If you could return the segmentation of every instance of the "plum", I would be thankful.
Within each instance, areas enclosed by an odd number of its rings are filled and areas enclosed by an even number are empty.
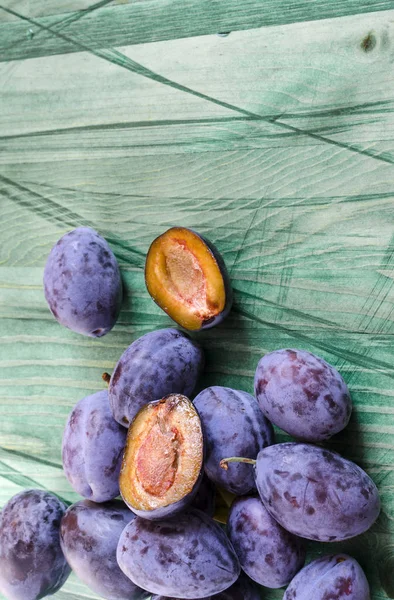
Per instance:
[[[189,508],[175,518],[158,521],[151,521],[137,517],[127,525],[120,537],[117,552],[118,563],[123,572],[137,585],[143,586],[149,591],[155,594],[186,599],[197,599],[219,593],[231,586],[240,575],[240,566],[232,545],[219,525],[204,513],[196,509]]]
[[[149,249],[146,260],[145,271],[145,279],[147,288],[154,301],[176,322],[186,329],[195,331],[212,327],[218,324],[226,317],[230,310],[232,302],[232,291],[228,274],[223,260],[216,248],[206,239],[192,230],[182,227],[173,227],[154,240]]]
[[[266,508],[273,517],[277,521],[288,531],[305,538],[320,541],[336,541],[348,539],[364,532],[374,523],[380,513],[380,501],[378,491],[373,481],[360,467],[336,453],[310,444],[292,443],[282,443],[264,449],[259,453],[255,467],[258,492]]]
[[[119,481],[120,491],[124,501],[134,513],[147,519],[161,519],[174,514],[185,508],[193,499],[201,482],[203,465],[203,437],[200,419],[194,406],[187,397],[179,394],[170,394],[164,398],[147,404],[139,411],[129,427]]]
[[[316,559],[299,572],[291,582],[284,595],[283,600],[370,600],[370,592],[368,582],[362,569],[355,559],[343,554],[328,556]]]
[[[228,535],[237,555],[242,568],[252,580],[269,588],[279,588],[289,583],[297,572],[301,569],[305,561],[305,546],[303,541],[281,527],[271,516],[258,497],[249,496],[236,499],[231,507],[227,527]]]
[[[250,580],[243,572],[241,574],[237,581],[231,586],[222,592],[205,598],[202,600],[261,600],[261,595],[259,590],[255,583]],[[155,595],[150,600],[180,600],[178,599]]]
[[[255,398],[246,392],[218,386],[213,386],[202,390],[194,400],[194,404],[200,416],[203,426],[206,448],[205,472],[214,483],[237,495],[245,495],[256,489],[253,472],[248,465],[231,463],[226,471],[220,468],[220,460],[225,456],[240,456],[255,458],[260,450],[273,443],[274,437],[272,426],[262,413]]]
[[[194,498],[191,503],[191,507],[198,509],[204,512],[211,517],[215,514],[215,510],[216,490],[213,484],[209,479],[204,473],[202,477],[201,482],[196,493]]]
[[[126,441],[126,431],[113,419],[109,405],[107,391],[103,390],[80,400],[73,409],[67,421],[63,436],[62,450],[63,468],[66,476],[75,491],[86,498],[98,502],[104,502],[112,499],[119,495],[119,476],[123,452]]]
[[[343,429],[349,423],[352,407],[350,395],[346,384],[338,371],[321,358],[307,351],[290,349],[283,349],[266,354],[259,362],[255,374],[255,393],[261,409],[267,418],[283,430],[296,438],[311,442],[317,442],[326,440]]]
[[[46,491],[33,489],[20,492],[9,500],[3,508],[0,514],[0,592],[9,600],[37,600],[48,595],[52,595],[62,587],[70,573],[70,569],[61,550],[59,529],[61,519],[66,509],[65,505],[54,495]]]
[[[88,227],[79,227],[61,237],[52,249],[46,263],[44,273],[44,284],[45,298],[52,313],[59,323],[76,332],[91,337],[101,337],[110,331],[115,324],[121,307],[122,297],[122,283],[118,263],[107,242],[94,230]]]
[[[144,335],[132,343],[121,356],[113,371],[109,386],[109,400],[113,415],[116,421],[127,428],[139,410],[148,402],[160,399],[171,393],[179,393],[188,396],[193,392],[204,363],[203,353],[199,345],[191,340],[188,335],[175,329],[170,328],[151,332]]]
[[[148,597],[148,593],[135,585],[123,573],[117,564],[116,553],[118,542],[121,534],[126,525],[136,517],[121,501],[116,501],[100,504],[85,500],[80,501],[69,507],[61,521],[61,546],[69,564],[77,576],[93,591],[108,600],[142,600]]]

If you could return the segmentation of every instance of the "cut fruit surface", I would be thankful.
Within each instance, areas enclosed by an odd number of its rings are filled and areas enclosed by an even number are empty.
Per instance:
[[[151,245],[147,255],[145,270],[145,278],[148,291],[156,303],[175,321],[186,329],[191,330],[197,330],[213,326],[222,320],[228,314],[231,304],[231,290],[226,270],[223,261],[215,248],[194,231],[186,228],[174,227],[155,239]]]
[[[140,410],[129,428],[119,482],[122,497],[131,510],[146,518],[161,518],[164,510],[167,515],[178,511],[191,501],[200,483],[203,461],[203,437],[200,419],[191,401],[185,396],[178,394],[171,394],[161,400],[149,403]]]

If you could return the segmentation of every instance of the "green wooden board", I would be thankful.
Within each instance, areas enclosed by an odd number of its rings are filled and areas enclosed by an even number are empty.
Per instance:
[[[0,507],[21,488],[33,486],[52,490],[70,502],[78,499],[62,474],[60,448],[65,418],[78,398],[102,388],[101,372],[111,370],[123,350],[143,333],[172,324],[146,294],[143,275],[144,257],[151,240],[173,224],[193,227],[211,239],[222,252],[231,274],[235,295],[234,311],[221,326],[197,336],[207,352],[207,367],[200,387],[217,383],[251,391],[256,363],[263,353],[289,345],[314,351],[336,366],[349,384],[355,406],[350,426],[328,445],[364,466],[379,486],[383,507],[379,521],[367,534],[343,544],[326,547],[311,544],[309,555],[340,549],[354,555],[365,568],[372,587],[372,600],[394,597],[394,351],[393,347],[394,265],[394,1],[384,0],[246,1],[148,0],[108,2],[0,0]],[[100,340],[90,340],[59,327],[46,308],[42,287],[42,271],[49,249],[62,234],[81,223],[94,226],[109,240],[122,268],[127,293],[120,319],[112,332]],[[73,576],[55,597],[64,600],[96,597]],[[284,591],[263,591],[266,600],[281,600]],[[230,36],[218,37],[214,32],[230,30]]]

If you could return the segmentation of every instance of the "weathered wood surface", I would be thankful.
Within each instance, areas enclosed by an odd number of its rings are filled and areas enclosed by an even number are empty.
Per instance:
[[[393,9],[393,0],[318,0],[298,2],[291,0],[266,0],[262,1],[250,0],[215,0],[173,0],[166,2],[151,0],[126,1],[124,6],[115,7],[110,0],[100,0],[89,5],[83,0],[76,11],[77,0],[69,1],[69,13],[59,16],[60,8],[51,0],[44,10],[44,2],[38,2],[31,12],[29,0],[2,0],[0,7],[4,20],[11,21],[0,36],[0,60],[6,61],[90,49],[143,43],[261,27],[333,18]],[[61,0],[60,6],[66,7],[66,0]]]
[[[374,600],[394,597],[394,347],[393,343],[394,215],[394,78],[394,9],[393,1],[242,2],[170,2],[98,3],[93,11],[87,1],[35,2],[8,0],[0,11],[0,410],[0,505],[26,485],[51,489],[70,502],[76,498],[62,474],[60,452],[62,429],[71,406],[85,394],[102,388],[101,373],[112,368],[124,348],[143,333],[171,323],[149,298],[143,280],[144,256],[152,239],[171,225],[188,225],[207,235],[221,250],[231,273],[235,294],[234,311],[222,326],[198,336],[207,351],[207,368],[200,386],[217,383],[251,391],[255,366],[262,353],[286,346],[305,348],[321,355],[339,368],[348,383],[356,406],[351,425],[329,444],[366,468],[379,486],[384,507],[379,523],[363,537],[335,547],[355,555],[368,572]],[[99,340],[86,339],[60,327],[51,316],[43,298],[42,271],[49,249],[64,232],[80,224],[92,225],[107,237],[120,262],[127,292],[121,317],[113,332]],[[63,600],[96,597],[72,577],[57,597]],[[283,591],[266,591],[264,599],[280,600]],[[228,38],[212,35],[232,28]],[[322,547],[311,545],[311,556]]]

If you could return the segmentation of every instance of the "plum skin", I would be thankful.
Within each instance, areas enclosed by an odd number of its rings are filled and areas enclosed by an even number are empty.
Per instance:
[[[46,301],[53,315],[60,324],[78,333],[92,337],[101,337],[110,331],[115,324],[120,311],[122,300],[122,282],[118,263],[107,242],[94,230],[88,227],[79,227],[61,237],[51,250],[45,266],[43,281]]]
[[[237,495],[245,495],[256,490],[253,472],[249,465],[238,463],[230,463],[227,470],[220,468],[220,460],[226,457],[241,456],[254,459],[261,449],[273,443],[274,439],[273,428],[261,411],[255,398],[246,392],[219,386],[212,386],[199,393],[194,400],[194,404],[200,416],[203,425],[206,450],[205,471],[208,477],[216,484]]]
[[[264,505],[274,519],[290,532],[307,539],[330,542],[345,540],[365,532],[376,520],[380,511],[380,500],[378,491],[373,481],[360,467],[336,453],[310,444],[294,443],[283,443],[263,449],[258,455],[255,467],[257,489]]]
[[[83,500],[76,503],[68,508],[61,521],[61,546],[68,563],[79,578],[93,591],[108,600],[142,600],[148,597],[148,593],[133,584],[123,573],[118,566],[116,558],[116,551],[120,535],[127,524],[136,517],[121,501],[114,501],[102,504],[97,504],[87,500]]]
[[[284,595],[283,600],[325,600],[370,600],[370,592],[368,582],[363,571],[357,561],[349,556],[340,554],[341,555],[326,556],[313,561],[298,573],[291,582]]]
[[[66,476],[75,491],[84,497],[97,502],[109,501],[119,495],[119,476],[123,452],[126,440],[126,430],[113,419],[108,402],[108,392],[103,390],[80,400],[69,415],[63,435],[62,448],[63,468]]]
[[[129,425],[140,409],[148,402],[160,399],[172,393],[181,393],[189,398],[195,387],[199,376],[204,365],[204,356],[201,348],[185,333],[173,328],[168,328],[147,333],[136,340],[127,348],[118,361],[112,374],[109,386],[109,399],[112,413],[116,421],[125,427]]]
[[[289,583],[297,572],[301,569],[305,561],[305,546],[302,540],[284,529],[273,519],[262,503],[259,498],[253,496],[237,498],[232,504],[227,525],[228,536],[236,552],[242,568],[251,579],[264,586],[272,589],[279,588]]]
[[[202,599],[203,600],[261,600],[261,594],[256,584],[249,579],[242,571],[241,574],[237,581],[231,586],[222,592]],[[167,597],[163,596],[153,595],[151,600],[179,600],[181,599]]]
[[[0,513],[0,592],[9,600],[36,600],[52,594],[59,590],[65,582],[71,571],[62,552],[60,544],[60,521],[66,509],[65,505],[54,495],[46,491],[33,489],[23,491],[12,497],[5,505]]]
[[[212,242],[211,242],[205,237],[193,230],[190,230],[203,240],[208,247],[217,263],[223,279],[226,299],[224,308],[221,313],[210,319],[202,323],[200,330],[208,329],[218,325],[227,317],[231,309],[233,301],[233,292],[228,272],[223,258]]]
[[[117,551],[118,564],[124,573],[137,585],[141,585],[154,594],[177,597],[188,599],[201,598],[221,592],[234,584],[240,574],[240,566],[232,545],[219,525],[204,513],[196,509],[188,509],[175,518],[158,521],[150,521],[137,517],[125,528],[120,538]]]
[[[256,397],[265,416],[276,425],[291,435],[301,440],[317,442],[326,440],[346,427],[350,419],[352,404],[348,388],[338,371],[321,358],[307,351],[291,349],[282,349],[266,354],[258,363],[254,380]]]

